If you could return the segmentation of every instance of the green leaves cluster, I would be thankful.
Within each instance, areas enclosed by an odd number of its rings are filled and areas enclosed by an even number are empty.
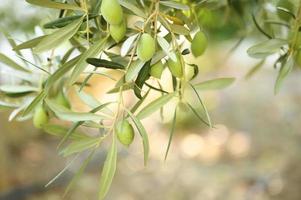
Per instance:
[[[111,138],[111,144],[102,171],[100,182],[99,199],[104,199],[109,190],[116,170],[118,149],[118,140],[127,146],[133,141],[135,132],[139,133],[144,151],[144,164],[147,164],[150,149],[148,135],[146,130],[141,121],[161,109],[173,100],[177,100],[179,104],[185,103],[202,123],[212,127],[211,120],[207,109],[198,92],[203,90],[222,89],[233,83],[234,78],[220,78],[194,84],[192,82],[197,76],[199,72],[197,65],[187,62],[185,56],[191,54],[196,57],[202,56],[206,51],[208,40],[206,33],[200,28],[194,15],[194,9],[202,3],[186,4],[179,1],[159,1],[91,0],[69,1],[33,0],[25,0],[30,4],[59,11],[59,17],[43,25],[44,29],[51,29],[44,35],[16,45],[11,46],[23,63],[22,64],[0,53],[0,61],[19,74],[20,84],[16,85],[0,85],[0,94],[6,97],[0,100],[0,106],[14,109],[9,119],[25,120],[33,117],[34,124],[45,131],[62,139],[59,145],[60,154],[64,156],[77,155],[85,151],[92,152],[69,185],[68,190],[83,172],[87,165],[102,142]],[[110,102],[100,102],[84,90],[90,85],[89,79],[97,74],[115,81],[115,85],[108,90],[108,94],[117,93],[116,101]],[[74,90],[84,104],[91,109],[85,112],[80,112],[73,109],[68,94]],[[185,100],[185,90],[193,90],[205,115],[204,117],[198,113],[195,106]],[[257,46],[250,50],[254,55],[269,55],[286,43],[282,40],[278,40],[268,46],[274,49],[257,51]],[[122,93],[129,90],[133,92],[136,103],[128,108],[124,103]],[[166,159],[176,124],[177,113],[176,108],[171,128],[170,139],[167,146]],[[81,127],[100,130],[97,136],[89,136],[78,129]],[[143,103],[149,97],[150,91],[158,92],[161,96],[147,104]],[[25,59],[22,53],[30,50],[36,59],[34,63]],[[63,126],[52,123],[52,119],[57,119],[68,122],[70,126]],[[117,71],[122,75],[117,80],[109,75],[113,71]],[[165,86],[167,80],[171,82],[173,87],[169,88]],[[160,80],[163,72],[167,74],[166,79]],[[42,54],[47,54],[49,59],[43,60]],[[190,75],[186,74],[187,68],[192,69]],[[284,68],[282,74],[286,74],[290,71]],[[124,136],[125,128],[128,134]],[[64,43],[72,47],[67,48]],[[64,50],[55,51],[59,48]]]
[[[301,9],[296,9],[298,6],[294,6],[294,3],[290,0],[278,0],[275,6],[276,11],[276,15],[271,15],[270,11],[264,8],[257,13],[258,15],[260,14],[265,15],[264,19],[258,18],[254,13],[252,17],[255,26],[261,34],[268,38],[267,39],[253,46],[248,49],[248,54],[254,58],[261,59],[261,61],[253,67],[247,75],[248,77],[256,72],[264,63],[267,57],[273,55],[277,55],[277,58],[274,63],[274,68],[278,70],[278,74],[275,85],[274,90],[275,94],[277,94],[282,86],[283,82],[295,66],[301,66],[300,52],[301,38],[300,32],[301,22]],[[270,16],[269,19],[265,16]],[[299,1],[299,7],[301,6]]]

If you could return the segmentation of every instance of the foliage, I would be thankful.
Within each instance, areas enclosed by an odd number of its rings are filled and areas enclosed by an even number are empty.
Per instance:
[[[277,94],[283,81],[300,59],[299,52],[300,38],[301,11],[283,4],[274,5],[276,14],[262,6],[266,1],[256,1],[252,3],[230,0],[226,1],[206,0],[200,1],[126,0],[77,0],[71,1],[25,0],[32,5],[58,10],[59,17],[43,25],[46,34],[17,45],[7,32],[5,33],[12,47],[24,64],[21,64],[1,53],[0,61],[15,71],[14,75],[22,80],[16,85],[0,85],[0,107],[14,109],[9,120],[26,120],[33,117],[35,126],[62,138],[59,148],[64,157],[88,151],[92,152],[74,179],[78,178],[97,149],[103,141],[111,139],[112,143],[109,150],[103,168],[100,182],[99,199],[105,198],[113,179],[117,163],[117,139],[128,146],[134,138],[133,127],[140,133],[144,151],[144,163],[147,164],[149,153],[149,144],[147,132],[141,120],[162,109],[173,100],[177,101],[165,157],[168,153],[177,119],[177,111],[183,105],[189,108],[201,122],[213,127],[208,111],[199,91],[225,88],[234,82],[234,78],[221,78],[195,83],[194,79],[199,73],[198,66],[187,61],[187,55],[198,57],[203,55],[208,44],[208,33],[229,25],[236,28],[230,29],[237,34],[242,30],[241,37],[249,35],[248,20],[252,20],[256,29],[268,39],[251,47],[248,51],[249,55],[263,60],[250,71],[249,76],[258,70],[268,55],[280,54],[274,66],[280,70],[274,87]],[[116,94],[116,100],[108,102],[100,102],[84,91],[89,85],[89,80],[96,74],[114,80],[116,85],[108,90],[108,94]],[[72,101],[68,99],[68,92],[75,89],[83,102],[90,108],[90,112],[78,112],[72,108]],[[240,16],[240,21],[221,24],[220,10],[229,15],[234,14]],[[190,89],[195,94],[203,113],[199,113],[194,105],[185,96]],[[132,91],[136,101],[134,105],[125,105],[123,96],[125,91]],[[91,136],[76,130],[81,126],[101,130],[97,136]],[[145,105],[145,100],[149,98],[150,90],[159,93],[160,97]],[[118,123],[126,122],[126,129],[130,134],[129,138],[120,139],[123,130]],[[166,80],[160,80],[163,71],[168,73],[172,88],[166,87]],[[70,127],[55,124],[47,118],[71,122]],[[32,52],[35,62],[28,61],[23,55],[24,50]],[[123,75],[117,80],[106,72],[117,71]],[[66,43],[70,44],[67,49],[64,45],[63,51],[56,51]],[[254,11],[252,15],[245,11],[251,7]],[[192,74],[186,75],[187,68],[192,68]],[[46,52],[49,59],[42,60]],[[288,30],[283,34],[283,28]]]

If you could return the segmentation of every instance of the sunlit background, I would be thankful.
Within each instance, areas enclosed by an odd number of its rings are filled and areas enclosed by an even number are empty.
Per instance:
[[[150,161],[147,167],[143,166],[143,150],[138,136],[129,149],[119,147],[118,169],[107,199],[114,200],[272,200],[301,200],[301,125],[301,106],[300,71],[291,74],[278,95],[273,95],[273,87],[276,76],[276,72],[271,65],[267,65],[250,79],[245,79],[245,75],[257,61],[248,57],[246,50],[254,41],[245,40],[233,53],[228,54],[229,50],[234,46],[238,38],[225,41],[221,40],[212,44],[204,56],[197,60],[192,58],[191,62],[197,63],[200,67],[200,77],[197,81],[220,77],[235,77],[236,81],[233,86],[222,91],[200,92],[209,109],[216,128],[210,130],[196,120],[191,113],[180,112],[175,135],[167,161],[164,161],[164,155],[169,135],[170,122],[162,123],[158,114],[154,114],[151,119],[144,120],[150,139],[151,152]],[[8,122],[9,111],[1,111],[0,120],[0,200],[58,200],[63,199],[63,194],[74,172],[76,172],[85,156],[75,161],[70,167],[58,180],[48,187],[43,187],[72,160],[58,155],[57,149],[58,139],[34,129],[31,122]],[[0,9],[0,27],[12,33],[12,38],[20,42],[37,35],[41,34],[41,30],[35,26],[52,17],[53,11],[45,9],[35,8],[19,0],[1,0]],[[64,199],[77,200],[90,200],[97,199],[99,177],[107,148],[105,143],[100,149],[95,158],[90,164],[87,170]],[[6,67],[0,64],[0,83],[13,82]],[[6,39],[0,34],[0,52],[14,56]]]

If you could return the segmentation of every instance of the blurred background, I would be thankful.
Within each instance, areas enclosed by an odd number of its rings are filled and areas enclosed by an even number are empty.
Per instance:
[[[198,122],[191,113],[181,112],[168,159],[164,163],[164,154],[168,139],[170,123],[161,123],[157,114],[144,121],[150,138],[151,153],[149,165],[144,168],[142,146],[138,138],[129,149],[120,147],[117,173],[107,199],[114,200],[272,200],[301,200],[301,194],[301,106],[300,71],[296,70],[289,76],[279,94],[275,97],[273,90],[277,72],[270,63],[276,58],[271,57],[255,75],[248,79],[244,77],[259,60],[249,58],[245,51],[261,37],[249,37],[241,42],[235,50],[229,53],[242,35],[240,17],[236,14],[237,10],[229,11],[230,21],[218,23],[214,20],[222,14],[217,8],[211,8],[199,14],[200,20],[206,27],[211,41],[209,49],[203,57],[197,60],[190,58],[192,63],[197,63],[200,68],[200,77],[197,81],[220,77],[236,77],[236,83],[223,91],[200,92],[209,109],[216,128],[210,130]],[[83,158],[76,160],[65,174],[47,188],[43,186],[65,167],[72,159],[60,157],[57,151],[58,139],[33,128],[32,122],[8,122],[9,111],[3,110],[0,114],[0,200],[60,200],[73,174],[78,169]],[[0,9],[0,26],[10,33],[15,41],[22,41],[40,33],[40,29],[35,27],[44,21],[53,17],[54,11],[45,9],[41,13],[38,7],[33,7],[20,0],[1,0]],[[68,195],[63,199],[78,200],[88,200],[97,199],[99,177],[107,148],[103,145],[85,172]],[[4,35],[0,35],[0,52],[14,56]],[[0,83],[11,81],[4,66],[0,64]]]

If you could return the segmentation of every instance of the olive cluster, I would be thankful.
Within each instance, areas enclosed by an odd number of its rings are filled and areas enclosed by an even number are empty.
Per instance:
[[[126,23],[124,19],[124,16],[122,8],[118,1],[119,0],[103,0],[102,3],[101,7],[101,11],[102,15],[107,22],[110,26],[109,28],[111,36],[117,43],[121,41],[125,36],[126,32]]]

